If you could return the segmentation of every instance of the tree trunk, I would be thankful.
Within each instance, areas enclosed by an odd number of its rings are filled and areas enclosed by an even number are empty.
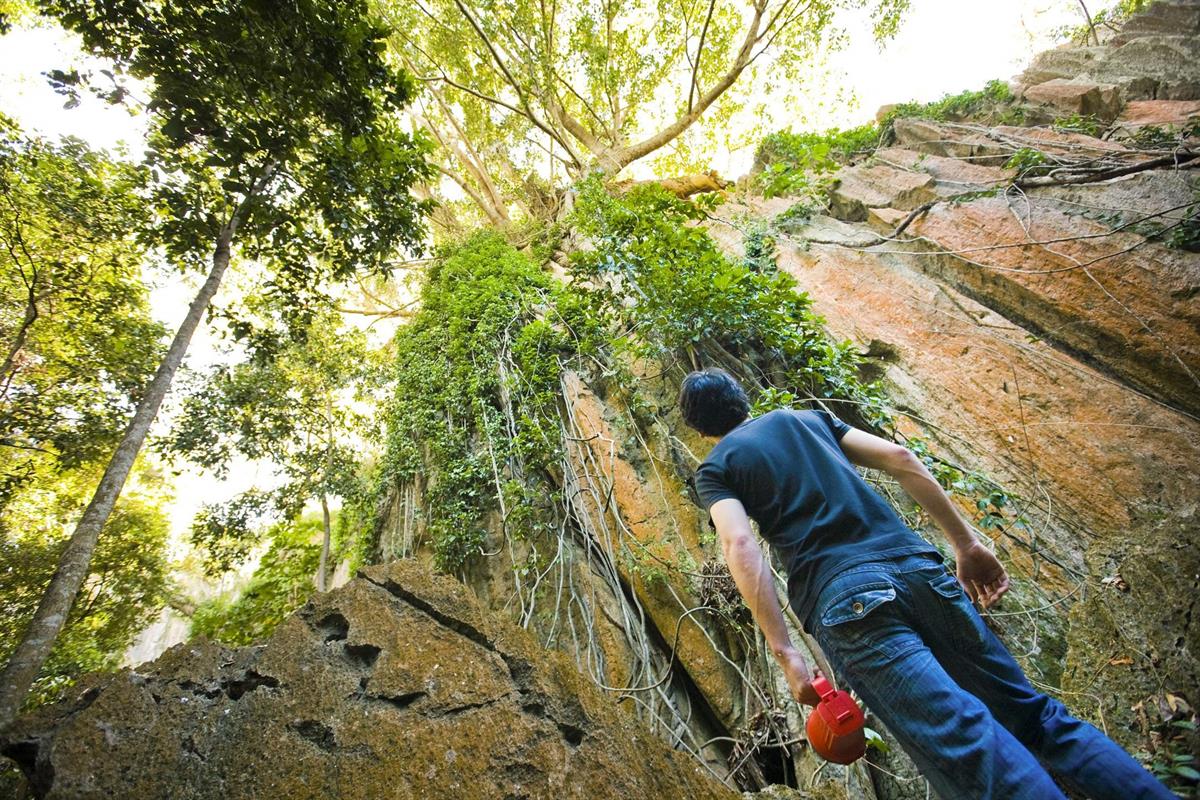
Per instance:
[[[17,715],[66,621],[74,601],[86,577],[99,535],[110,514],[203,315],[219,286],[230,259],[230,247],[239,219],[236,211],[218,239],[207,278],[189,309],[108,465],[91,501],[86,509],[64,551],[57,570],[44,594],[30,624],[0,677],[0,729],[7,727]]]
[[[317,590],[324,593],[327,589],[327,578],[328,564],[331,546],[331,527],[327,493],[326,489],[332,476],[333,470],[333,455],[334,439],[332,398],[327,390],[324,397],[325,405],[327,432],[325,473],[321,490],[320,497],[323,515],[323,540],[317,577]]]
[[[321,501],[323,516],[323,541],[317,576],[317,590],[324,593],[327,589],[327,577],[328,562],[331,544],[331,529],[329,508],[326,494],[322,492]]]
[[[0,379],[3,385],[3,391],[6,391],[12,378],[11,372],[15,372],[14,366],[17,356],[24,345],[30,328],[37,319],[39,315],[33,288],[31,285],[21,326],[7,355],[0,370]]]
[[[667,178],[632,181],[622,181],[614,185],[616,189],[623,192],[638,186],[650,184],[658,184],[668,191],[680,198],[686,198],[692,195],[705,192],[721,191],[732,184],[722,178],[715,170],[707,173],[701,173]]]

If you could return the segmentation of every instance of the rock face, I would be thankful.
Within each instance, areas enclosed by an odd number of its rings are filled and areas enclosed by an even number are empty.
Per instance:
[[[1159,0],[1127,23],[1119,33],[1092,47],[1063,47],[1040,54],[1017,80],[1024,87],[1035,87],[1053,81],[1087,82],[1118,87],[1125,100],[1200,100],[1200,6],[1191,0]]]
[[[20,763],[37,798],[133,797],[232,800],[239,798],[449,798],[736,797],[697,762],[674,751],[586,681],[562,654],[541,649],[525,631],[490,618],[456,580],[432,576],[414,561],[366,569],[343,589],[320,596],[284,623],[264,645],[233,650],[202,642],[179,645],[151,665],[90,680],[74,702],[59,704],[18,722],[2,739],[3,753]]]
[[[985,119],[897,119],[892,144],[840,171],[828,214],[796,221],[785,199],[750,198],[721,210],[721,220],[751,219],[777,233],[779,267],[794,276],[836,337],[853,343],[869,360],[864,371],[885,381],[901,437],[920,437],[965,469],[987,476],[1007,492],[1027,525],[1000,525],[989,532],[1014,578],[1014,590],[988,618],[1033,680],[1134,752],[1147,752],[1164,729],[1144,711],[1170,696],[1200,701],[1200,630],[1196,623],[1200,566],[1200,254],[1165,235],[1172,230],[1196,230],[1200,177],[1187,161],[1147,164],[1164,151],[1142,151],[1155,136],[1185,159],[1200,148],[1193,126],[1200,117],[1200,78],[1193,53],[1200,38],[1200,1],[1163,0],[1100,47],[1064,47],[1039,57],[1021,79],[1026,125],[996,125]],[[1016,170],[1005,166],[1022,150],[1068,168],[1015,186]],[[713,220],[708,229],[734,258],[745,248],[742,226]],[[1038,123],[1071,114],[1095,117],[1098,136]],[[1071,164],[1111,164],[1108,180],[1071,181]],[[892,232],[911,214],[913,185],[935,199],[897,235]],[[875,775],[879,797],[905,794]],[[1178,749],[1200,752],[1194,738]]]
[[[1032,102],[1053,106],[1065,113],[1095,117],[1106,120],[1114,119],[1120,109],[1121,104],[1118,87],[1110,84],[1098,84],[1087,81],[1069,80],[1058,78],[1027,88],[1024,93],[1025,99]]]

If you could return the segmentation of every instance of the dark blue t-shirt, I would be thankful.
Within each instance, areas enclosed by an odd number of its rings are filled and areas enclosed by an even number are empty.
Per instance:
[[[827,412],[778,410],[747,420],[722,438],[696,471],[695,486],[706,510],[720,499],[738,498],[788,572],[789,600],[807,629],[813,604],[827,581],[848,567],[865,562],[924,552],[942,560],[938,551],[910,530],[893,510],[863,479],[842,452],[839,441],[851,427]]]

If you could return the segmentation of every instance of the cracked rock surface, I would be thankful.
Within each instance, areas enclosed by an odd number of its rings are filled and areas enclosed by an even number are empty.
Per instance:
[[[368,568],[344,588],[319,596],[283,623],[263,645],[233,649],[202,641],[177,646],[149,665],[83,681],[78,696],[21,719],[0,738],[1,751],[18,762],[28,778],[34,798],[411,798],[736,797],[692,760],[672,750],[582,677],[563,655],[540,648],[524,631],[488,616],[455,580],[426,574],[417,562],[404,561]]]

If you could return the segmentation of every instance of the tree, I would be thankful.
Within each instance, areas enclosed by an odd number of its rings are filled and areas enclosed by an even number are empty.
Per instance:
[[[730,91],[745,76],[758,92],[800,82],[802,68],[834,36],[830,26],[838,8],[870,7],[878,39],[892,34],[909,0],[753,0],[748,4],[724,0],[592,0],[580,3],[559,3],[555,0],[415,0],[411,3],[378,2],[393,28],[391,50],[426,86],[413,113],[438,144],[438,169],[479,206],[491,224],[507,224],[510,202],[532,214],[548,203],[555,173],[577,179],[594,169],[614,177],[622,168],[678,139],[707,113],[726,120],[745,105],[747,96]]]
[[[163,490],[152,470],[140,465],[135,471],[136,491],[126,491],[106,523],[82,589],[71,608],[64,627],[34,685],[31,699],[37,703],[54,700],[83,673],[116,667],[136,635],[162,607],[170,591],[167,561],[168,522],[161,508]],[[66,543],[71,522],[78,517],[103,467],[103,461],[60,473],[40,474],[0,514],[0,576],[0,656],[7,657],[35,612],[42,592],[51,578]]]
[[[70,138],[58,143],[23,135],[12,122],[0,116],[0,379],[0,552],[0,655],[7,656],[30,619],[64,549],[71,520],[77,517],[163,351],[164,328],[150,319],[140,269],[146,253],[133,237],[143,206],[136,193],[140,172]],[[80,673],[115,665],[132,638],[162,602],[166,589],[166,522],[157,505],[144,492],[122,500],[106,523],[104,536],[84,580],[84,588],[67,614],[64,630],[33,688],[37,702],[54,697]],[[154,482],[149,469],[137,471],[141,485]]]
[[[294,3],[202,2],[183,4],[138,1],[42,0],[38,6],[81,35],[87,49],[116,63],[106,76],[118,86],[106,96],[121,102],[137,98],[119,82],[124,74],[153,81],[144,110],[154,115],[154,130],[148,142],[149,195],[154,222],[144,237],[182,269],[206,269],[207,275],[144,395],[67,547],[32,621],[0,678],[0,727],[12,720],[47,656],[84,579],[99,536],[198,325],[222,279],[234,249],[272,268],[272,291],[295,299],[296,317],[311,313],[312,288],[355,271],[384,272],[397,247],[420,248],[422,204],[410,197],[410,186],[427,175],[422,146],[399,129],[396,113],[413,95],[413,80],[387,65],[382,56],[386,32],[369,18],[364,0],[298,0]],[[61,90],[73,93],[89,76],[58,73]]]
[[[162,354],[164,329],[148,317],[148,294],[140,279],[144,250],[133,238],[144,209],[136,194],[140,171],[88,149],[81,141],[68,139],[58,144],[22,135],[15,124],[0,116],[0,356],[0,449],[6,454],[0,466],[0,513],[30,480],[54,480],[57,474],[102,460],[110,452]]]
[[[328,309],[313,320],[302,336],[272,353],[233,367],[216,368],[186,400],[166,446],[169,452],[183,456],[205,468],[224,474],[236,454],[250,460],[267,459],[278,466],[287,482],[269,494],[252,490],[224,506],[205,506],[193,530],[193,541],[210,552],[209,565],[219,571],[228,568],[247,553],[257,524],[271,505],[288,521],[296,519],[309,499],[318,498],[322,509],[323,541],[316,576],[317,589],[325,592],[332,536],[329,497],[345,498],[357,488],[362,434],[369,422],[361,409],[371,386],[379,384],[383,368],[367,349],[365,335],[359,330],[342,330],[339,313]]]

